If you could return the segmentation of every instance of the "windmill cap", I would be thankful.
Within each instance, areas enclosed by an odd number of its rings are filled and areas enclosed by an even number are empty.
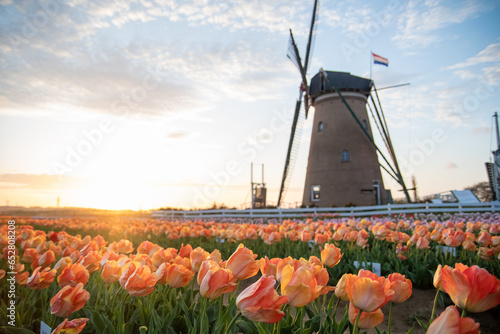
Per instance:
[[[361,93],[367,96],[369,95],[372,87],[372,80],[352,75],[347,72],[322,71],[329,79],[322,78],[321,72],[318,73],[310,80],[309,93],[312,99],[320,95],[334,91],[333,85],[335,85],[340,92],[348,91]]]

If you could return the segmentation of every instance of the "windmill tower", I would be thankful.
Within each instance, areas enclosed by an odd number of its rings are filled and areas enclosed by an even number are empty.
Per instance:
[[[290,44],[288,56],[298,68],[302,78],[301,91],[296,107],[278,201],[278,206],[280,206],[286,186],[297,123],[303,94],[306,119],[310,105],[315,106],[315,111],[303,200],[303,205],[322,207],[352,205],[374,205],[387,203],[391,195],[385,190],[380,169],[382,168],[401,185],[409,203],[410,198],[398,165],[377,91],[372,80],[354,76],[349,73],[320,70],[311,80],[312,85],[308,86],[306,76],[317,12],[317,1],[315,1],[306,53],[305,61],[303,65],[291,31]],[[375,143],[367,110],[367,106],[371,113],[373,122],[381,134],[392,162],[389,161]],[[384,164],[379,164],[379,157],[383,160]]]
[[[342,206],[350,204],[361,205],[379,205],[387,202],[387,196],[382,179],[377,153],[368,137],[373,137],[369,121],[366,105],[372,86],[371,80],[355,76],[348,73],[327,71],[318,73],[311,81],[309,92],[315,110],[303,199],[303,204],[309,206],[313,205],[322,207],[337,206]],[[337,91],[341,92],[357,118],[361,122],[362,128],[357,124],[357,120],[350,114],[339,95]],[[330,82],[335,82],[338,91],[332,88]]]

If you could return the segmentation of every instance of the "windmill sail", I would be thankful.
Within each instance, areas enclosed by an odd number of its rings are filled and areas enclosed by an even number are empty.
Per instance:
[[[301,71],[300,58],[296,50],[297,50],[296,47],[291,30],[290,31],[290,36],[289,43],[287,51],[287,56],[297,68],[300,72]]]
[[[309,104],[308,88],[306,74],[313,42],[314,29],[317,16],[317,10],[318,0],[315,0],[310,28],[308,42],[306,52],[304,66],[302,63],[291,29],[290,30],[290,39],[287,53],[287,57],[296,65],[300,72],[302,81],[300,86],[301,88],[299,95],[299,99],[297,101],[293,119],[290,138],[287,153],[277,205],[279,207],[283,198],[283,194],[286,192],[287,177],[290,173],[291,161],[291,157],[293,150],[295,133],[300,112],[302,100],[302,95],[304,95],[305,117],[307,118],[308,114]]]

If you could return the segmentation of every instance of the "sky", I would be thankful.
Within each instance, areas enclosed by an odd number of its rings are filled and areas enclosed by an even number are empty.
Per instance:
[[[187,208],[206,207],[215,202],[237,207],[250,202],[250,164],[254,163],[254,177],[260,181],[263,163],[269,202],[277,201],[295,103],[299,95],[300,74],[286,55],[291,28],[301,54],[305,53],[313,1],[284,0],[224,1],[202,0],[120,0],[100,1],[66,0],[25,1],[0,0],[0,205],[49,206],[67,206],[138,210],[170,206]],[[497,145],[492,130],[493,113],[500,110],[500,1],[349,1],[320,1],[312,57],[307,76],[309,80],[320,68],[370,77],[371,51],[389,60],[389,66],[372,65],[372,78],[378,88],[405,83],[410,85],[379,92],[393,143],[407,185],[415,175],[420,196],[462,188],[487,180],[485,165]],[[301,112],[299,148],[284,206],[298,204],[302,200],[313,115],[305,119]],[[399,186],[386,175],[383,180],[395,198],[402,197]]]

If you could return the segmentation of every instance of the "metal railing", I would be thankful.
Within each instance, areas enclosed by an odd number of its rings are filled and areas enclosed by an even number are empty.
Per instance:
[[[271,218],[276,219],[299,218],[305,218],[322,216],[329,217],[366,217],[378,215],[410,214],[423,213],[461,213],[484,212],[500,212],[500,202],[496,201],[487,203],[428,203],[406,204],[391,204],[375,206],[353,207],[313,208],[281,209],[253,209],[239,210],[233,209],[211,210],[178,211],[174,210],[156,210],[152,211],[152,217],[158,219],[194,219],[227,218]]]

